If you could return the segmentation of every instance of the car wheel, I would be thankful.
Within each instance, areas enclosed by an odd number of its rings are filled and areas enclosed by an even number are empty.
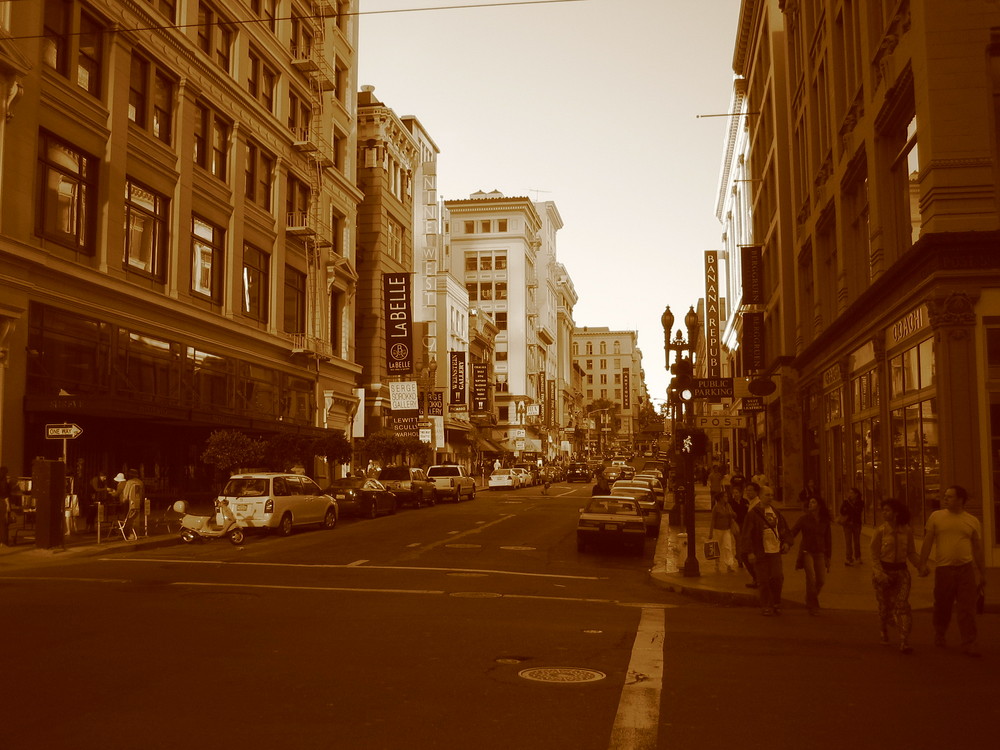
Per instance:
[[[328,529],[332,529],[336,527],[337,521],[337,512],[332,508],[328,508],[324,517],[323,528]]]
[[[229,532],[228,539],[234,545],[241,545],[245,540],[245,536],[243,528],[237,526]]]
[[[429,496],[428,504],[431,508],[437,504],[437,494],[436,490],[432,490]]]
[[[454,494],[453,498],[453,502],[457,503],[456,504],[461,502],[461,492],[460,488],[457,488]]]
[[[289,513],[285,513],[282,517],[280,522],[279,529],[281,535],[286,537],[291,535],[293,528],[293,523],[291,515]]]
[[[375,519],[378,515],[377,499],[373,498],[369,507],[367,515],[367,518],[371,519]]]
[[[469,499],[473,501],[476,497],[477,488],[473,484]]]

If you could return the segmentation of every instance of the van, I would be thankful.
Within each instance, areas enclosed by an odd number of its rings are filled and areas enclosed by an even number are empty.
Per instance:
[[[290,535],[296,526],[316,524],[328,529],[335,528],[339,515],[337,502],[308,477],[296,474],[265,472],[232,475],[219,496],[219,501],[226,500],[238,519],[244,522],[248,528],[275,531],[284,536]]]

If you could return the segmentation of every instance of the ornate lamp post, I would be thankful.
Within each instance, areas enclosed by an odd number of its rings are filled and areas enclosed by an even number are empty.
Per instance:
[[[671,372],[670,351],[677,351],[677,370],[679,375],[682,367],[682,352],[687,351],[688,355],[687,369],[690,370],[699,336],[699,319],[693,305],[683,319],[688,335],[686,342],[678,329],[675,338],[672,342],[670,336],[675,319],[668,305],[660,319],[664,332],[666,370]],[[683,451],[684,460],[683,471],[684,482],[683,513],[688,542],[686,558],[683,571],[685,577],[700,577],[700,569],[695,550],[695,505],[693,469],[693,457],[688,451]],[[689,399],[683,399],[679,407],[681,423],[689,427],[693,427],[693,407]],[[688,403],[686,418],[683,405],[684,401]]]

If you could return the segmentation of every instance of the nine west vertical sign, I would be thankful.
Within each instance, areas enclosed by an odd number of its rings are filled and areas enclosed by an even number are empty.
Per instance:
[[[706,301],[705,322],[707,364],[707,377],[712,378],[721,377],[721,348],[720,327],[718,251],[706,251],[705,256]]]
[[[383,284],[384,315],[386,336],[386,366],[389,374],[407,374],[413,372],[412,317],[412,304],[411,275],[407,273],[383,273]]]

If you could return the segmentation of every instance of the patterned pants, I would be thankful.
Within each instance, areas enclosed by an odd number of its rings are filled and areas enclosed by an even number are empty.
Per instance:
[[[912,625],[911,607],[908,601],[911,587],[911,577],[908,567],[897,570],[885,570],[887,580],[883,582],[873,581],[878,607],[882,630],[886,633],[890,624],[895,624],[903,641],[908,639]]]

